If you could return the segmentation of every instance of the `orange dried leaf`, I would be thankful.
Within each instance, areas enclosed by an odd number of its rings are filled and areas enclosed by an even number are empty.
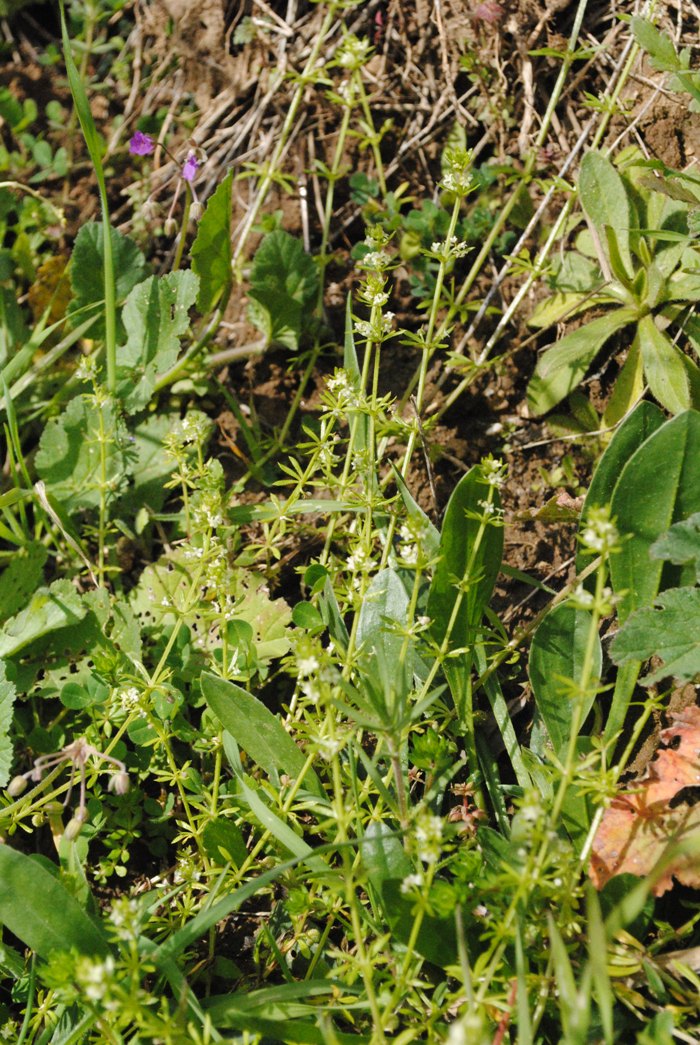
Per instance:
[[[692,706],[681,711],[661,734],[662,748],[639,779],[626,787],[625,792],[615,799],[603,817],[593,845],[589,874],[595,887],[600,889],[614,876],[625,873],[641,876],[648,875],[671,844],[687,840],[700,835],[700,804],[693,806],[683,800],[682,789],[700,786],[700,707]],[[653,888],[657,897],[672,887],[674,876],[679,882],[694,888],[700,888],[700,863],[695,855],[680,853],[665,869]]]

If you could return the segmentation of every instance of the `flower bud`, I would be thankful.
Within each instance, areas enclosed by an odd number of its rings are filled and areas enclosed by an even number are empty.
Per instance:
[[[8,795],[13,798],[20,796],[25,791],[28,784],[26,776],[22,775],[18,775],[13,778],[7,788]]]
[[[191,221],[196,222],[200,220],[203,213],[203,204],[198,200],[192,202],[190,209],[190,217]]]
[[[172,238],[176,235],[178,230],[178,226],[177,221],[173,218],[167,218],[164,224],[164,233],[166,237]]]
[[[108,784],[108,790],[118,795],[124,795],[129,791],[130,785],[129,777],[126,771],[119,771],[113,773],[110,777]]]
[[[69,822],[64,832],[64,837],[69,841],[74,841],[79,835],[85,822],[89,816],[85,806],[80,806],[75,812],[74,816]]]

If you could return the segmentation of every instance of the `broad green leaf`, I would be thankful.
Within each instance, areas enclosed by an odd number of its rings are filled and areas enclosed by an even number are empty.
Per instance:
[[[234,683],[205,672],[201,680],[202,693],[208,705],[226,729],[251,759],[270,775],[284,774],[292,778],[298,777],[306,765],[306,757],[285,729],[279,718],[270,711],[256,698]],[[302,786],[320,796],[325,797],[323,789],[313,770],[307,768]]]
[[[175,467],[174,459],[164,448],[165,439],[180,421],[179,414],[154,413],[149,415],[131,431],[131,448],[133,455],[131,485],[120,498],[114,510],[117,517],[134,519],[140,507],[145,506],[153,513],[160,512],[169,492],[164,485],[170,478]],[[194,447],[184,447],[185,456],[195,453]]]
[[[371,887],[379,892],[383,882],[389,879],[401,880],[414,871],[414,867],[403,846],[400,835],[385,822],[372,821],[368,826],[361,843],[360,852],[364,872]]]
[[[538,416],[549,411],[577,387],[603,345],[616,333],[635,320],[635,312],[630,308],[622,307],[595,319],[567,335],[543,353],[538,362],[533,376],[528,386],[528,405],[532,414]]]
[[[690,359],[683,354],[671,341],[666,334],[658,329],[651,314],[640,319],[638,327],[638,336],[641,349],[645,375],[651,391],[658,401],[671,413],[678,414],[690,408],[693,403],[693,386],[700,382],[700,373]]]
[[[306,254],[300,241],[282,230],[276,230],[265,237],[255,256],[251,271],[249,296],[251,321],[265,334],[269,342],[278,342],[295,350],[298,346],[301,335],[306,326],[318,292],[319,278],[317,269],[311,257]]]
[[[579,524],[579,534],[586,526],[591,509],[610,504],[615,486],[625,465],[639,448],[665,422],[665,417],[661,410],[654,404],[642,401],[618,429],[597,465],[586,496]],[[580,546],[577,556],[576,566],[577,572],[581,572],[594,555]]]
[[[459,606],[450,638],[451,647],[462,647],[473,643],[479,635],[479,626],[492,592],[501,565],[503,546],[503,527],[493,522],[483,525],[479,518],[485,514],[481,502],[486,500],[488,488],[481,466],[474,466],[458,483],[449,500],[442,527],[439,551],[440,556],[429,591],[427,611],[431,621],[431,634],[439,644],[446,636],[453,611],[458,601]],[[501,507],[498,493],[494,488],[493,504],[496,514]],[[460,595],[460,587],[465,588],[464,594]]]
[[[623,180],[611,162],[600,152],[590,151],[583,158],[580,169],[578,185],[580,201],[586,215],[596,230],[602,247],[607,246],[606,227],[614,232],[616,247],[624,269],[624,274],[629,278],[633,277],[634,270],[629,248],[630,204]]]
[[[696,302],[700,300],[700,274],[696,271],[687,272],[680,269],[672,274],[666,282],[662,292],[661,300],[667,302],[681,301],[681,303]]]
[[[176,362],[180,348],[180,339],[190,327],[189,310],[196,300],[199,278],[190,271],[176,271],[160,277],[152,276],[142,282],[131,291],[123,309],[123,321],[128,340],[118,351],[117,376],[117,392],[128,412],[135,412],[147,405],[153,392],[158,374],[168,370]]]
[[[366,692],[377,712],[388,724],[403,718],[405,702],[412,685],[414,653],[414,643],[405,639],[409,601],[405,587],[396,573],[390,569],[384,569],[374,577],[365,594],[360,611],[356,640],[358,664]]]
[[[6,666],[4,661],[0,659],[0,788],[5,788],[9,780],[13,753],[12,739],[10,735],[14,703],[16,696],[16,686],[6,678]]]
[[[488,487],[481,466],[475,466],[462,478],[453,492],[447,507],[441,533],[439,557],[428,594],[427,613],[431,621],[430,628],[433,639],[442,646],[449,633],[448,650],[458,654],[445,662],[444,668],[458,715],[463,722],[469,714],[468,689],[474,646],[482,637],[481,623],[501,565],[503,546],[503,529],[499,523],[500,499],[497,488],[492,491],[493,515],[486,515]]]
[[[100,503],[100,483],[103,476],[106,500],[111,501],[125,483],[130,469],[130,452],[126,431],[111,402],[105,401],[98,406],[90,396],[78,396],[71,400],[62,414],[48,422],[42,434],[35,460],[36,469],[46,484],[48,492],[68,514],[87,508],[97,508]],[[102,456],[104,452],[104,475]]]
[[[45,546],[39,542],[34,541],[18,549],[0,576],[0,621],[6,620],[21,610],[42,580],[44,566],[48,554]]]
[[[53,953],[73,950],[82,955],[106,956],[109,952],[109,946],[100,925],[92,920],[58,878],[34,859],[13,849],[8,845],[1,845],[0,850],[0,922],[12,933],[41,958],[46,959]]]
[[[633,408],[635,404],[640,402],[645,391],[643,363],[638,337],[635,336],[623,365],[617,377],[611,394],[606,405],[603,417],[603,426],[612,427],[620,423]]]
[[[229,171],[208,201],[206,208],[198,224],[197,234],[191,249],[192,270],[199,278],[199,291],[197,299],[197,306],[200,313],[205,316],[215,305],[226,302],[232,283],[232,269],[231,220],[233,171]]]
[[[71,281],[74,297],[70,312],[89,305],[103,305],[105,288],[104,279],[104,236],[102,224],[90,222],[81,227],[76,238],[71,259]],[[112,227],[110,233],[114,264],[116,301],[121,304],[135,286],[147,277],[148,271],[146,260],[135,242]],[[90,336],[95,339],[103,339],[105,334],[104,319],[98,308],[97,318],[90,331]],[[123,329],[118,321],[118,337],[123,336]]]
[[[621,550],[610,558],[610,572],[613,588],[619,597],[618,616],[623,623],[634,610],[651,605],[659,590],[663,572],[665,588],[694,580],[695,569],[672,567],[650,557],[650,548],[658,538],[669,530],[673,523],[687,518],[700,510],[700,413],[691,410],[677,416],[664,424],[646,440],[625,465],[614,490],[611,506],[621,537]]]
[[[537,707],[547,729],[556,753],[561,754],[566,748],[570,740],[575,701],[580,699],[577,689],[585,660],[592,619],[589,613],[565,604],[554,608],[543,620],[535,633],[531,645],[528,670]],[[602,648],[596,635],[592,669],[594,678],[600,678],[602,662]],[[595,690],[585,694],[581,725],[595,702]]]
[[[10,656],[18,652],[35,640],[51,632],[77,623],[85,617],[87,610],[79,594],[68,580],[59,580],[52,583],[49,588],[40,588],[35,592],[26,608],[0,626],[0,657]]]
[[[231,862],[237,867],[241,867],[248,854],[240,827],[230,819],[220,817],[215,820],[211,820],[206,824],[202,836],[203,846],[208,855],[218,864]]]
[[[590,295],[585,293],[557,292],[538,303],[527,321],[528,326],[537,329],[543,329],[570,318],[574,316],[583,310],[588,310],[592,305]]]
[[[420,929],[414,943],[415,950],[431,963],[442,968],[456,964],[458,960],[458,948],[454,914],[452,910],[448,915],[441,917],[426,912],[420,924]],[[413,932],[415,924],[416,901],[401,892],[402,880],[388,879],[381,884],[382,904],[390,928],[394,937],[402,943],[408,944],[409,940],[413,941]]]
[[[654,656],[660,657],[664,664],[643,679],[645,687],[666,678],[672,677],[681,682],[692,681],[700,672],[700,587],[685,587],[671,589],[659,595],[653,606],[639,609],[628,618],[613,640],[610,651],[611,659],[617,664],[642,661]]]
[[[700,513],[695,513],[687,519],[676,523],[651,546],[650,551],[651,558],[667,560],[679,566],[694,561],[697,581],[700,582]]]

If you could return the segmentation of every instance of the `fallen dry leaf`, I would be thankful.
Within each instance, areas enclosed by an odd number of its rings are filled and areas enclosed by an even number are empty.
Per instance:
[[[700,786],[700,707],[692,706],[682,710],[674,717],[670,726],[661,732],[662,747],[643,775],[626,787],[624,793],[615,798],[603,817],[593,845],[589,874],[595,887],[600,889],[614,876],[625,873],[641,876],[648,875],[671,843],[686,841],[700,832],[700,804],[691,806],[681,793],[685,788]],[[696,855],[680,853],[665,869],[653,888],[654,894],[659,896],[672,887],[674,876],[679,882],[694,888],[700,887],[700,862]]]

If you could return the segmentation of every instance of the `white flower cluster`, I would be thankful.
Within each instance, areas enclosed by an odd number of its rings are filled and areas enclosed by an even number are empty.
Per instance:
[[[113,901],[109,913],[109,920],[115,931],[115,935],[122,940],[135,940],[139,933],[139,906],[136,900],[127,896],[121,896]]]
[[[387,281],[384,274],[376,272],[370,272],[360,287],[359,294],[360,300],[371,308],[382,308],[388,303],[389,297],[389,293],[386,288]]]
[[[482,460],[481,465],[482,481],[488,485],[497,488],[501,488],[505,482],[506,474],[506,465],[502,460],[495,458],[490,454]]]
[[[327,380],[326,387],[330,408],[330,414],[334,417],[341,419],[348,413],[360,408],[362,404],[362,397],[358,391],[353,385],[350,376],[346,370],[341,368],[336,368],[333,375]]]
[[[424,875],[420,872],[407,875],[403,880],[400,887],[400,892],[404,895],[411,895],[421,891],[424,881]]]
[[[81,958],[78,962],[76,968],[76,977],[85,997],[91,1002],[103,1002],[109,993],[113,982],[115,967],[114,958],[110,955],[102,961],[92,958]]]
[[[467,243],[458,239],[456,235],[452,235],[449,240],[432,242],[430,249],[431,253],[440,259],[459,258],[466,256],[470,249]]]
[[[378,315],[374,321],[354,320],[354,330],[357,335],[367,340],[378,341],[382,340],[392,332],[395,313],[391,311],[387,311],[382,314]]]
[[[444,160],[445,168],[441,183],[442,188],[448,192],[452,192],[461,197],[465,196],[472,190],[474,183],[472,166],[473,158],[471,153],[463,149],[448,149],[445,153]]]
[[[610,616],[618,599],[610,587],[605,586],[597,599],[593,591],[586,590],[581,582],[570,596],[569,602],[577,609],[588,611],[596,610],[601,617]]]
[[[371,45],[368,39],[361,39],[353,34],[349,34],[339,47],[336,53],[336,62],[341,67],[350,70],[355,70],[361,68],[366,62],[372,49]]]
[[[371,250],[359,261],[357,267],[366,270],[380,272],[386,269],[392,260],[390,256],[384,249],[379,250]]]
[[[175,433],[180,439],[183,446],[189,443],[203,443],[208,433],[209,423],[205,414],[199,411],[190,411],[186,415],[175,429]]]
[[[138,709],[141,702],[141,695],[137,687],[131,686],[116,692],[114,698],[115,703],[122,712],[130,713]]]
[[[436,863],[440,859],[442,845],[443,823],[440,817],[426,813],[422,813],[417,820],[414,833],[417,855],[422,862],[429,865]]]
[[[614,522],[610,517],[607,506],[590,508],[585,527],[580,536],[581,543],[591,551],[601,555],[608,555],[619,547],[619,535]]]

